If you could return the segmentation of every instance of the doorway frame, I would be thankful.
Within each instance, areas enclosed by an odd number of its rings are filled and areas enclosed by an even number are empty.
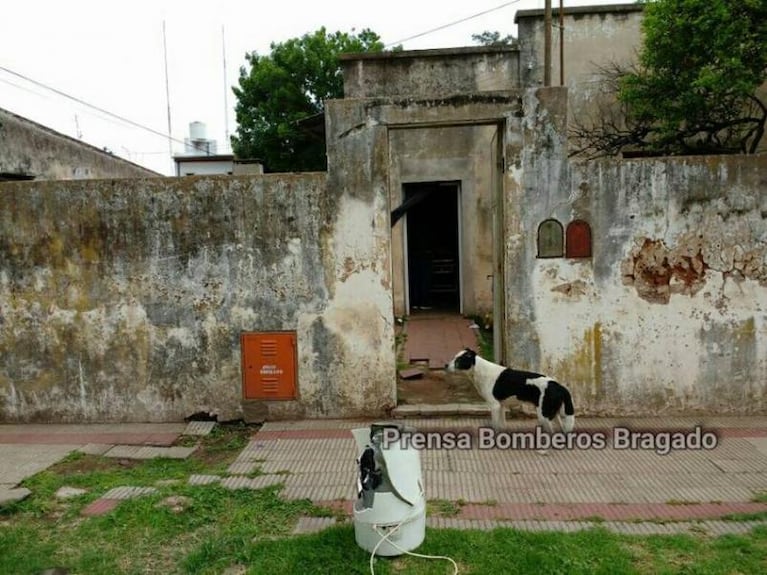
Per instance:
[[[496,361],[502,362],[506,354],[506,339],[503,328],[506,316],[506,266],[505,243],[503,237],[506,219],[506,158],[510,151],[509,133],[518,115],[513,115],[513,107],[509,107],[502,113],[493,113],[467,121],[460,120],[434,121],[405,121],[383,122],[386,132],[389,203],[391,210],[404,200],[404,184],[441,181],[461,183],[457,200],[461,203],[464,194],[462,173],[447,173],[444,181],[433,177],[419,180],[393,179],[391,169],[395,152],[391,146],[391,132],[433,128],[473,127],[490,126],[495,127],[495,135],[488,148],[492,173],[489,178],[493,216],[491,222],[493,241],[492,282],[493,352]],[[407,254],[407,222],[404,222],[402,235],[403,247],[402,259],[404,270],[402,274],[404,294],[400,296],[401,308],[397,309],[397,303],[392,310],[394,315],[400,314],[406,316],[411,313],[409,288],[410,282]],[[460,264],[460,315],[465,311],[465,242],[463,205],[459,205],[459,247],[461,251]],[[390,245],[390,263],[393,276],[401,272],[393,267],[395,259]],[[395,289],[393,279],[392,296]]]
[[[514,145],[508,137],[520,114],[508,101],[505,105],[492,105],[471,119],[431,120],[410,121],[401,117],[385,119],[381,124],[385,131],[387,172],[389,207],[393,208],[392,198],[398,193],[400,202],[404,201],[403,184],[418,182],[398,181],[393,188],[391,178],[392,150],[389,144],[391,132],[403,130],[476,126],[495,126],[497,136],[491,145],[493,175],[490,179],[493,189],[491,195],[493,199],[493,236],[494,270],[492,283],[494,292],[493,302],[494,348],[495,361],[501,363],[505,361],[507,340],[504,330],[506,315],[506,272],[505,233],[507,202],[507,155],[514,152]],[[402,256],[404,268],[403,281],[403,315],[410,314],[409,281],[409,274],[406,248]],[[393,266],[394,260],[390,243],[389,263],[392,276],[397,273]],[[406,246],[407,238],[406,226],[402,238]],[[463,313],[463,297],[464,287],[462,284],[461,313]],[[464,237],[460,237],[460,249],[463,250]],[[446,181],[462,181],[459,177]],[[463,224],[463,214],[461,210],[460,219]],[[396,316],[396,309],[392,308],[393,316]],[[461,270],[461,279],[463,282],[463,270]],[[392,296],[395,287],[392,283]],[[440,181],[430,179],[426,181]]]

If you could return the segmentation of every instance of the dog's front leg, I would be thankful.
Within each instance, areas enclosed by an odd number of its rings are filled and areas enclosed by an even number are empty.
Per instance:
[[[495,431],[501,431],[505,422],[504,412],[503,405],[499,402],[495,401],[490,405],[491,412],[491,416],[492,426]]]
[[[538,406],[537,410],[537,414],[538,422],[544,432],[549,435],[549,439],[552,436],[554,431],[552,421],[545,417],[542,412],[541,406]],[[547,449],[541,448],[536,450],[538,454],[545,455],[548,453]]]
[[[542,429],[550,435],[554,434],[554,430],[552,421],[545,417],[539,410],[538,413],[538,422]]]

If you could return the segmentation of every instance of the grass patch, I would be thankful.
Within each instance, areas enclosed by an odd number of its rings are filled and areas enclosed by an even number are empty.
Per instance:
[[[409,362],[405,355],[405,350],[407,339],[407,335],[405,328],[407,318],[398,318],[398,325],[395,329],[395,356],[397,364],[397,371],[405,369],[409,366]]]
[[[320,505],[320,506],[315,505],[305,514],[314,517],[323,517],[327,518],[331,517],[335,518],[337,522],[344,522],[349,518],[343,506],[343,500],[338,500],[339,505],[331,507],[331,506]]]
[[[492,316],[486,316],[484,317],[476,316],[472,318],[475,324],[480,328],[475,330],[477,339],[477,346],[479,350],[479,355],[483,358],[489,361],[494,361],[494,341],[492,320]]]
[[[463,500],[454,501],[439,499],[435,499],[427,501],[427,515],[447,517],[453,517],[458,515],[465,504]]]
[[[193,456],[196,460],[203,461],[206,465],[213,466],[223,463],[228,465],[247,444],[260,427],[260,425],[252,425],[239,422],[228,424],[218,424],[208,435],[200,437],[198,447]]]
[[[490,531],[438,530],[428,528],[424,543],[417,549],[418,553],[450,556],[460,565],[460,573],[497,575],[520,573],[585,575],[632,575],[677,574],[717,575],[764,572],[767,529],[748,536],[724,537],[713,540],[694,536],[633,537],[613,534],[597,526],[592,529],[573,533],[533,533],[501,528]],[[321,533],[282,540],[257,542],[243,563],[248,565],[248,574],[298,572],[322,574],[348,573],[367,574],[369,555],[352,543],[354,537],[352,525],[333,527]],[[448,562],[406,556],[376,560],[376,573],[381,575],[400,573],[419,575],[452,573]]]
[[[313,535],[289,536],[298,515],[335,516],[335,509],[314,507],[307,501],[280,500],[277,488],[230,491],[217,486],[181,487],[176,491],[191,501],[180,514],[160,505],[161,495],[125,502],[108,515],[76,521],[49,521],[22,513],[0,526],[0,573],[35,574],[54,565],[64,566],[74,573],[105,574],[163,573],[218,574],[236,566],[246,574],[303,573],[311,574],[368,573],[369,554],[355,544],[353,526],[347,523]],[[712,538],[700,535],[638,537],[615,535],[597,526],[593,529],[572,533],[525,532],[504,528],[488,531],[427,529],[426,539],[417,553],[451,556],[461,567],[461,573],[486,574],[525,573],[556,574],[680,574],[717,575],[764,572],[767,555],[767,529],[758,529],[747,535]],[[376,560],[377,575],[401,573],[424,575],[451,572],[447,562],[403,556]],[[430,501],[430,507],[449,513],[459,508],[457,503]]]
[[[174,487],[174,494],[188,498],[189,502],[180,513],[160,504],[165,495],[159,494],[122,502],[114,511],[102,516],[86,518],[71,515],[54,518],[20,510],[2,528],[0,543],[0,573],[33,574],[54,566],[64,566],[74,573],[101,574],[138,573],[219,573],[239,555],[238,549],[247,549],[262,536],[286,536],[294,525],[298,515],[309,511],[313,505],[306,501],[285,501],[278,498],[278,488],[229,490],[219,486],[194,486],[182,485]]]
[[[760,493],[755,495],[752,499],[753,502],[762,503],[767,503],[767,492],[762,492]]]
[[[761,511],[763,512],[745,513],[735,513],[722,516],[720,519],[726,521],[740,522],[753,521],[767,521],[767,511]]]

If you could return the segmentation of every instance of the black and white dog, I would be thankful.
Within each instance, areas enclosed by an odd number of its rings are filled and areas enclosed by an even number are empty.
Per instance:
[[[562,431],[569,433],[574,429],[574,408],[570,392],[563,385],[546,376],[536,373],[511,369],[483,359],[472,350],[467,348],[457,354],[445,368],[450,372],[461,371],[466,372],[480,395],[487,403],[491,410],[493,427],[498,431],[505,422],[505,402],[514,397],[521,401],[535,404],[539,423],[549,434],[553,433],[553,418],[557,418]]]

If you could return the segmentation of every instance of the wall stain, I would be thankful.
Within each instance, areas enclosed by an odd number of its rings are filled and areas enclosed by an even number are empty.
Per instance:
[[[342,394],[334,385],[337,375],[338,366],[343,363],[344,353],[343,343],[338,336],[328,329],[323,318],[319,317],[311,324],[311,338],[314,357],[313,368],[318,377],[319,388],[310,400],[311,409],[322,416],[334,411],[339,402],[343,401]]]
[[[570,389],[573,394],[577,409],[577,395],[587,395],[590,402],[601,398],[604,392],[602,374],[603,334],[601,322],[597,322],[590,328],[586,329],[574,352],[564,359],[559,361],[553,371],[553,376]]]

